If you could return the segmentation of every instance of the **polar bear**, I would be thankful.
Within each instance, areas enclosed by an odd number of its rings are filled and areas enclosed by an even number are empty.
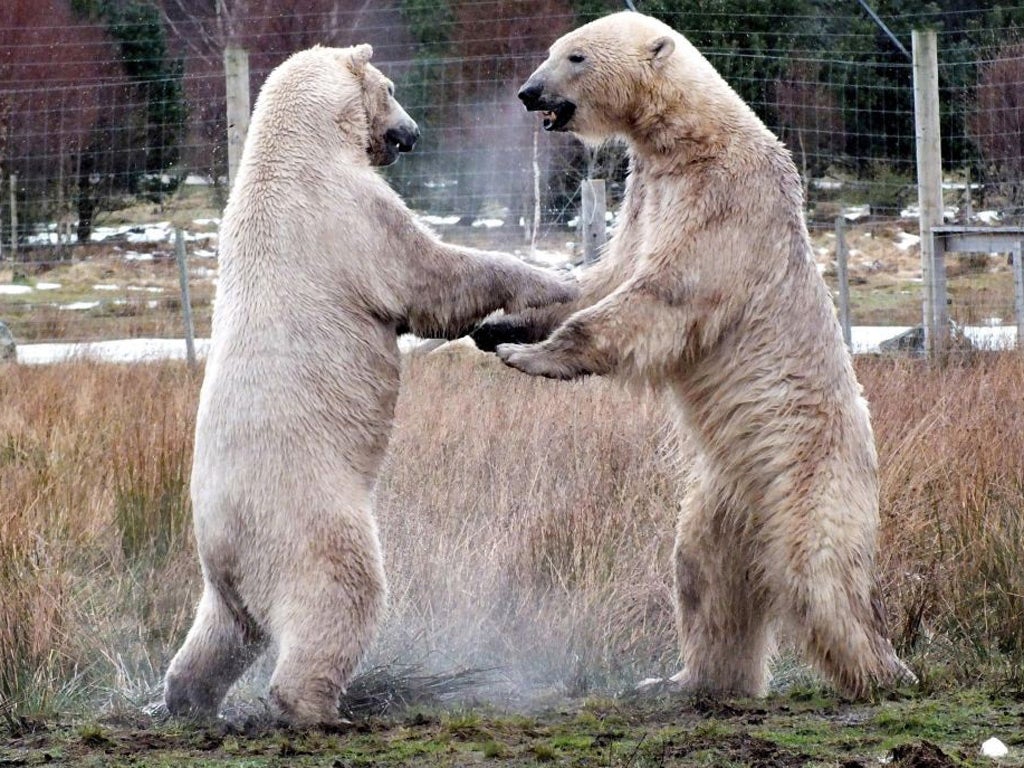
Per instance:
[[[652,18],[628,10],[596,20],[561,37],[518,93],[528,110],[541,111],[546,131],[571,131],[588,143],[619,137],[627,143],[632,163],[620,219],[603,259],[581,278],[581,298],[574,304],[491,321],[472,334],[481,348],[494,349],[504,362],[526,373],[561,379],[601,373],[668,392],[681,429],[699,451],[678,523],[674,556],[676,611],[683,671],[672,679],[682,688],[743,695],[764,695],[777,629],[787,629],[808,658],[846,695],[863,696],[875,687],[914,679],[887,640],[875,569],[878,510],[877,458],[869,415],[826,286],[815,268],[804,218],[801,181],[787,151],[685,37]]]
[[[259,95],[240,166],[220,227],[219,277],[211,345],[198,407],[191,484],[195,534],[202,568],[203,590],[193,625],[165,676],[165,702],[171,713],[214,715],[229,687],[271,639],[279,648],[270,688],[271,705],[286,723],[302,726],[337,722],[339,697],[372,637],[385,600],[385,578],[370,497],[389,438],[399,385],[398,334],[407,330],[424,336],[456,338],[497,308],[509,311],[575,298],[576,289],[551,273],[532,268],[512,256],[445,245],[420,224],[372,166],[389,164],[416,142],[418,127],[393,97],[393,84],[369,63],[371,46],[316,48],[295,54],[271,73]]]

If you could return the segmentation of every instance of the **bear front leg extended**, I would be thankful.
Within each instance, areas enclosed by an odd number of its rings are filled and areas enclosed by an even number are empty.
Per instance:
[[[503,362],[528,374],[558,379],[569,379],[588,374],[604,375],[614,373],[649,381],[660,379],[666,368],[671,367],[686,356],[696,321],[686,302],[668,302],[656,292],[649,290],[645,281],[633,280],[596,304],[574,314],[544,342],[532,345],[509,344],[497,346],[496,352]]]
[[[436,243],[430,257],[412,276],[412,280],[407,290],[407,328],[418,336],[454,339],[467,334],[482,318],[499,309],[509,312],[518,312],[527,308],[570,302],[579,297],[578,287],[572,279],[547,270],[531,266],[512,256],[498,252],[480,251]]]

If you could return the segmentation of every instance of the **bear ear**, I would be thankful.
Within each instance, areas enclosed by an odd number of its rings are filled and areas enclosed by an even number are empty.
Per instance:
[[[649,44],[649,50],[652,62],[657,66],[663,65],[674,51],[675,46],[675,42],[671,36],[665,35],[657,38]]]
[[[357,75],[361,75],[366,65],[373,56],[373,49],[371,45],[367,44],[360,44],[351,49],[349,64],[350,69]]]

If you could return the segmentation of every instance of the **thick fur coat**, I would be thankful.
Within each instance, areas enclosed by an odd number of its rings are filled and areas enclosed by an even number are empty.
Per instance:
[[[804,653],[843,693],[860,696],[876,685],[914,679],[889,646],[875,574],[878,504],[877,459],[869,416],[826,286],[815,268],[803,214],[802,183],[787,151],[690,42],[667,26],[642,14],[623,12],[592,22],[560,38],[519,93],[527,108],[543,112],[547,129],[572,131],[590,143],[618,137],[629,145],[631,169],[620,219],[603,260],[581,278],[582,298],[576,303],[488,323],[474,334],[480,346],[492,348],[504,340],[543,342],[497,345],[497,354],[508,364],[530,374],[559,378],[605,373],[668,391],[681,428],[699,453],[679,520],[674,557],[677,614],[683,671],[673,679],[683,687],[751,695],[764,694],[777,628],[788,630]]]
[[[399,385],[399,332],[454,339],[495,309],[513,310],[575,298],[575,288],[510,256],[446,245],[421,226],[372,166],[390,163],[416,141],[417,127],[393,97],[393,85],[368,62],[373,49],[366,45],[342,49],[316,48],[294,55],[270,74],[256,104],[241,164],[222,222],[212,341],[198,408],[191,486],[195,532],[205,585],[193,626],[166,675],[165,700],[172,713],[214,714],[229,687],[271,639],[280,648],[270,687],[270,701],[284,720],[297,726],[336,722],[339,697],[372,638],[385,601],[385,577],[370,497],[388,443]]]

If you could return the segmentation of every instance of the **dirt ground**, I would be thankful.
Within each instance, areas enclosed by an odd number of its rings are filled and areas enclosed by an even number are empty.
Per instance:
[[[751,766],[757,768],[825,767],[848,768],[888,765],[900,768],[944,768],[948,766],[1024,766],[1024,698],[976,690],[944,695],[906,697],[863,704],[843,703],[818,692],[793,693],[764,700],[719,702],[673,696],[576,701],[525,713],[499,710],[492,705],[464,704],[449,708],[417,707],[386,717],[363,717],[336,731],[296,732],[275,728],[262,716],[237,717],[206,725],[126,713],[86,722],[8,723],[0,748],[0,766],[66,765],[83,766],[329,766],[336,768],[363,766],[638,766]],[[1007,757],[996,760],[981,755],[980,745],[994,735],[1010,748]]]

